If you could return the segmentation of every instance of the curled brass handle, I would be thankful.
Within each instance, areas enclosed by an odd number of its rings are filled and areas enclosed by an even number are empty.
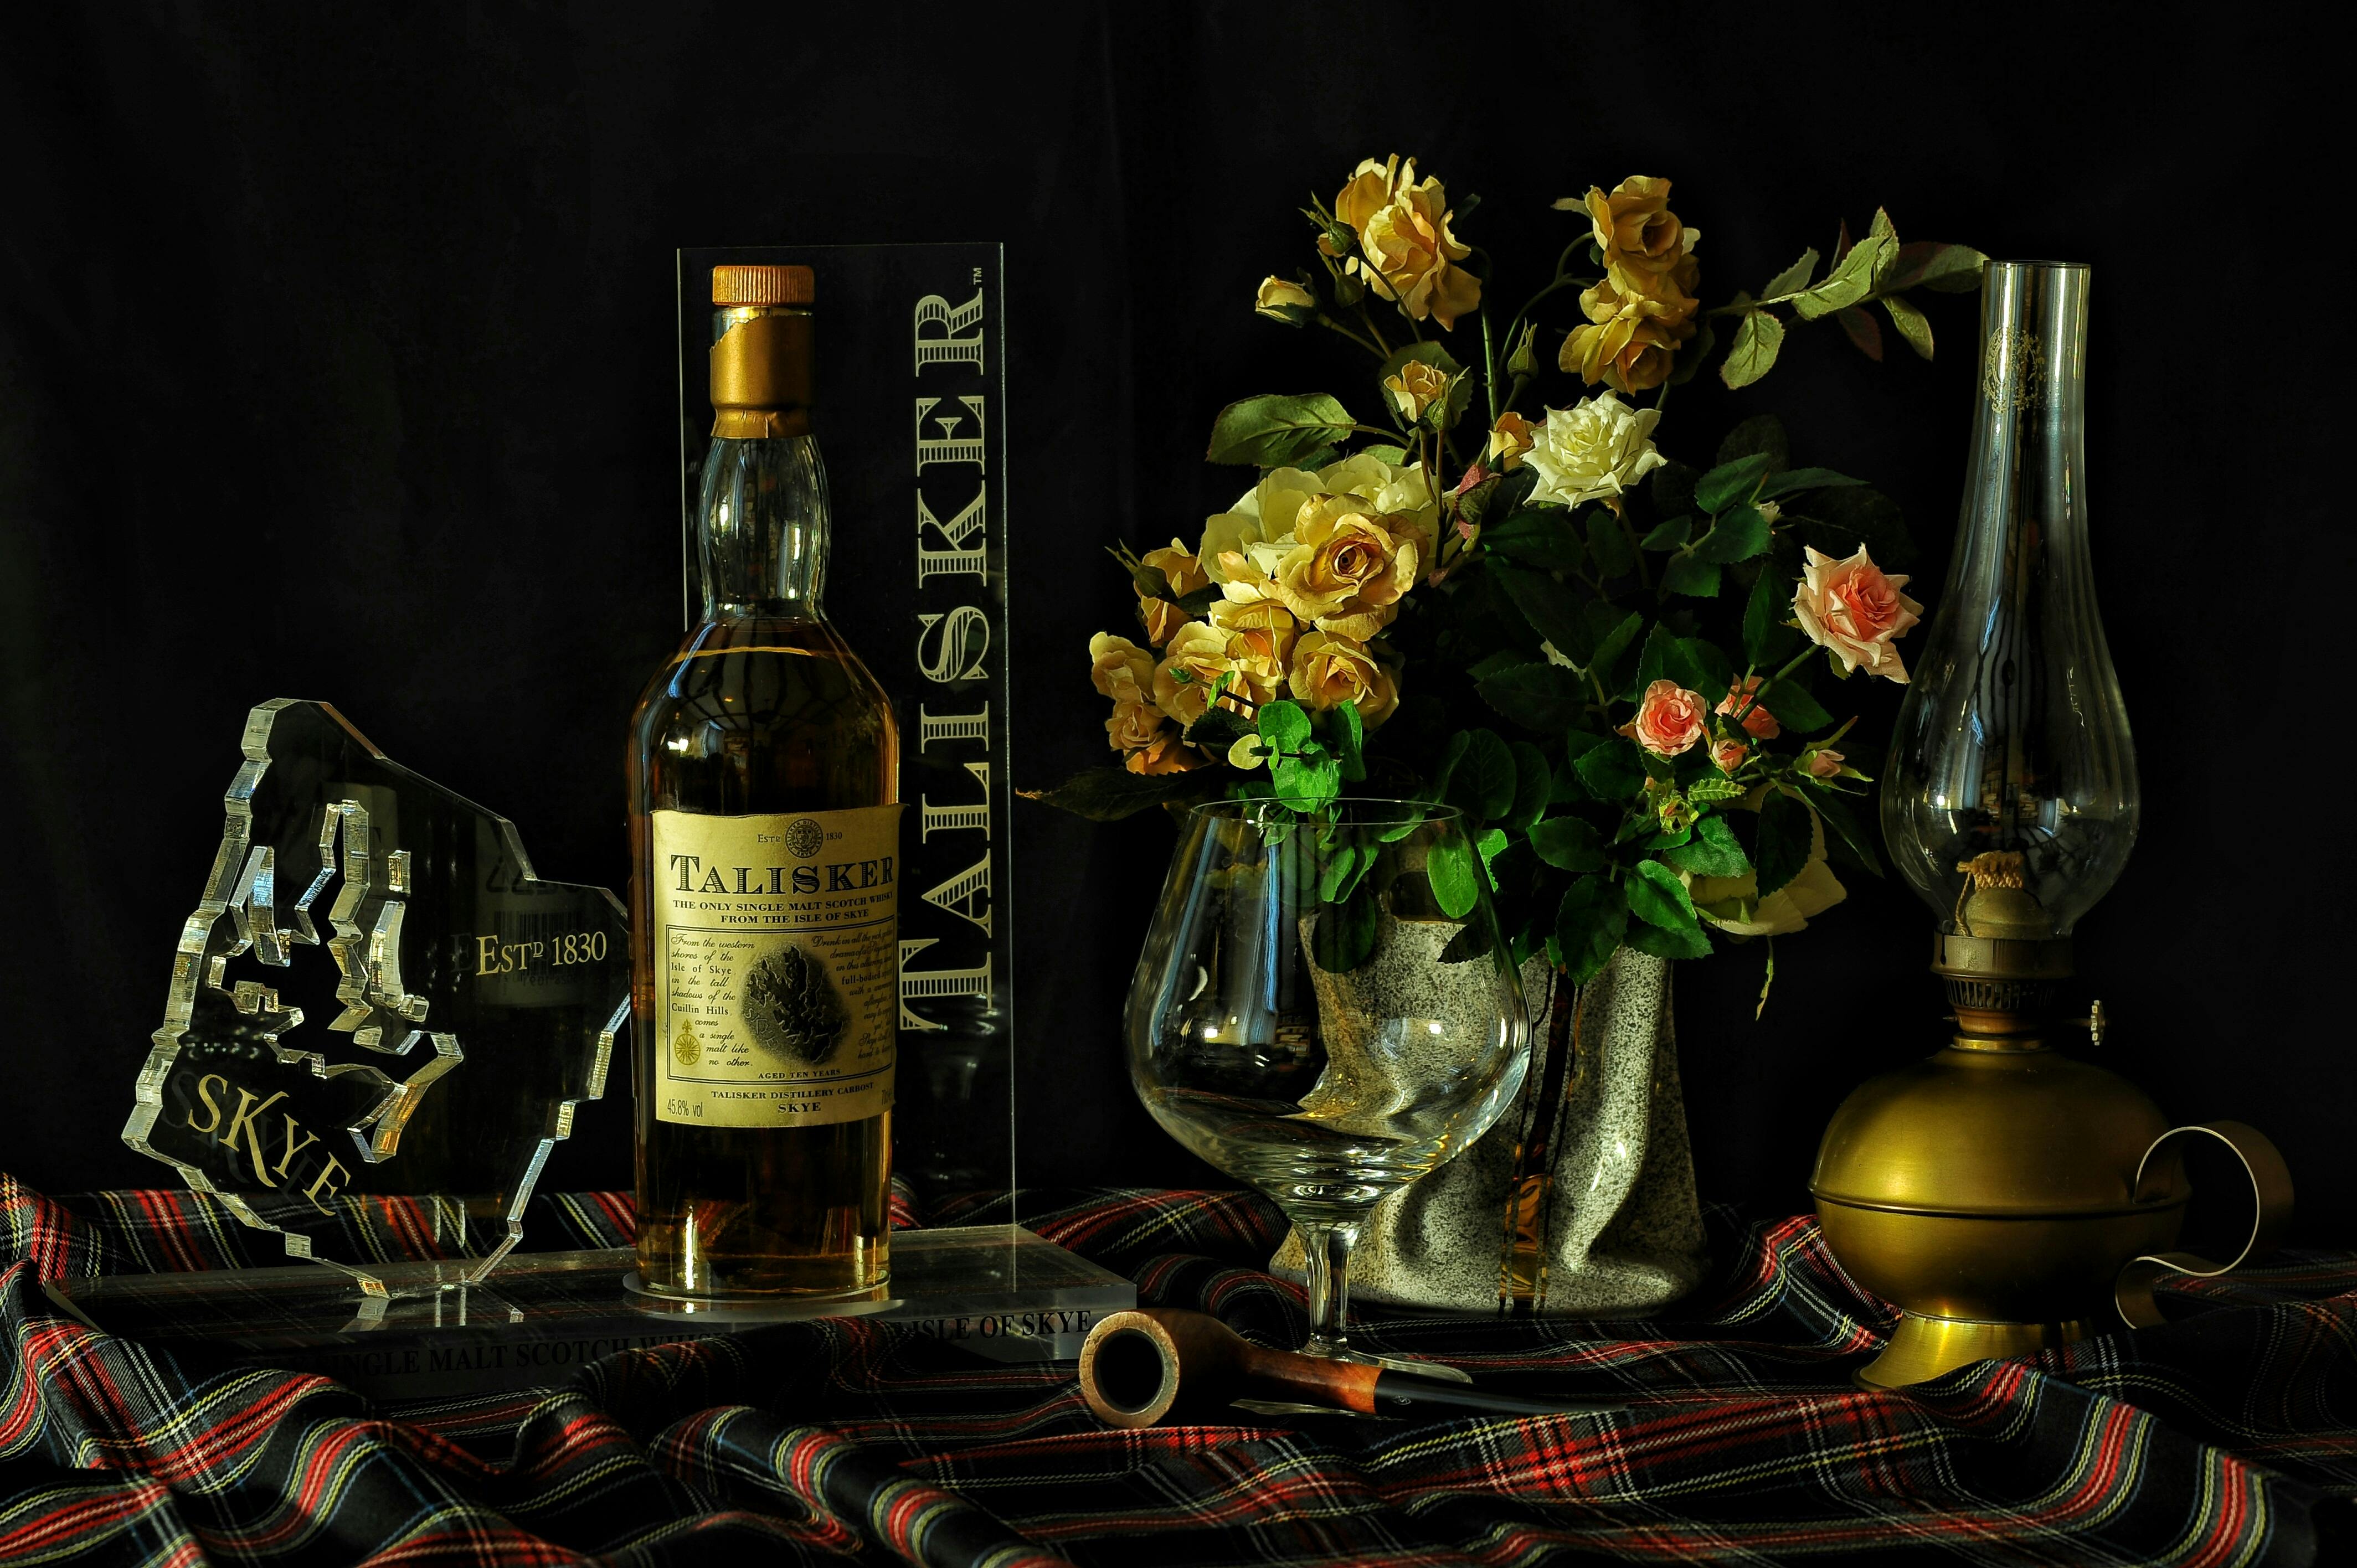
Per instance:
[[[2222,1121],[2171,1129],[2154,1141],[2145,1153],[2136,1172],[2136,1195],[2138,1201],[2156,1201],[2176,1185],[2171,1178],[2183,1152],[2175,1141],[2201,1134],[2217,1140],[2237,1157],[2251,1183],[2254,1203],[2250,1230],[2239,1251],[2227,1262],[2218,1263],[2188,1251],[2136,1257],[2123,1267],[2115,1282],[2115,1303],[2122,1318],[2132,1327],[2156,1326],[2165,1321],[2153,1297],[2153,1286],[2170,1273],[2207,1278],[2222,1274],[2274,1250],[2289,1226],[2294,1198],[2290,1175],[2278,1150],[2266,1135],[2240,1122]]]

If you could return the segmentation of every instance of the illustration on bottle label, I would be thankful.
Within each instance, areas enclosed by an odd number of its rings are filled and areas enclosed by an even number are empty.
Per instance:
[[[873,1118],[892,1105],[897,995],[897,857],[899,804],[833,811],[736,816],[660,811],[651,813],[653,893],[651,901],[659,1071],[657,1120],[724,1128],[810,1126]]]

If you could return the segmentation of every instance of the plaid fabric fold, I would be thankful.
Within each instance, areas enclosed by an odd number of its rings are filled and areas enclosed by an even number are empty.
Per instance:
[[[1894,1318],[1840,1273],[1808,1218],[1747,1224],[1712,1213],[1717,1275],[1677,1310],[1649,1322],[1387,1315],[1353,1327],[1369,1348],[1439,1359],[1523,1391],[1626,1401],[1617,1414],[1405,1423],[1332,1418],[1109,1433],[1080,1403],[1067,1366],[994,1365],[885,1324],[828,1319],[607,1358],[549,1389],[379,1408],[325,1379],[279,1371],[202,1375],[58,1315],[38,1282],[108,1271],[273,1261],[202,1199],[169,1192],[48,1198],[0,1179],[0,1563],[298,1563],[446,1559],[495,1563],[782,1562],[955,1564],[1428,1564],[1623,1562],[2284,1565],[2318,1561],[2357,1493],[2357,1254],[2309,1252],[2167,1294],[2168,1325],[1964,1369],[1903,1394],[1859,1391],[1849,1378]],[[1307,1326],[1299,1291],[1264,1272],[1285,1227],[1272,1207],[1245,1194],[1094,1190],[941,1205],[935,1222],[1020,1221],[1137,1280],[1143,1301],[1207,1309],[1265,1343],[1293,1343]],[[527,1233],[540,1246],[619,1245],[631,1230],[627,1197],[570,1194],[538,1200]]]

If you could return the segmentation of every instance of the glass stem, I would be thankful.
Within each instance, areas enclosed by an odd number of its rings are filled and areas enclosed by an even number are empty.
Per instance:
[[[1307,1262],[1307,1294],[1310,1328],[1305,1350],[1311,1354],[1338,1355],[1347,1352],[1346,1319],[1349,1282],[1348,1272],[1351,1251],[1360,1233],[1360,1221],[1296,1221],[1302,1237]]]

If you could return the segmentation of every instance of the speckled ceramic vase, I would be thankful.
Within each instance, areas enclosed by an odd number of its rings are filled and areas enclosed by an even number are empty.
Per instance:
[[[1614,1316],[1650,1313],[1685,1294],[1703,1278],[1705,1250],[1675,1052],[1668,961],[1622,948],[1595,983],[1576,991],[1541,960],[1525,967],[1522,977],[1531,1016],[1532,1058],[1519,1098],[1470,1150],[1374,1208],[1351,1256],[1351,1294],[1366,1303],[1471,1312],[1513,1310],[1546,1315]],[[1304,1265],[1298,1238],[1289,1237],[1271,1263],[1275,1273],[1298,1281]]]

